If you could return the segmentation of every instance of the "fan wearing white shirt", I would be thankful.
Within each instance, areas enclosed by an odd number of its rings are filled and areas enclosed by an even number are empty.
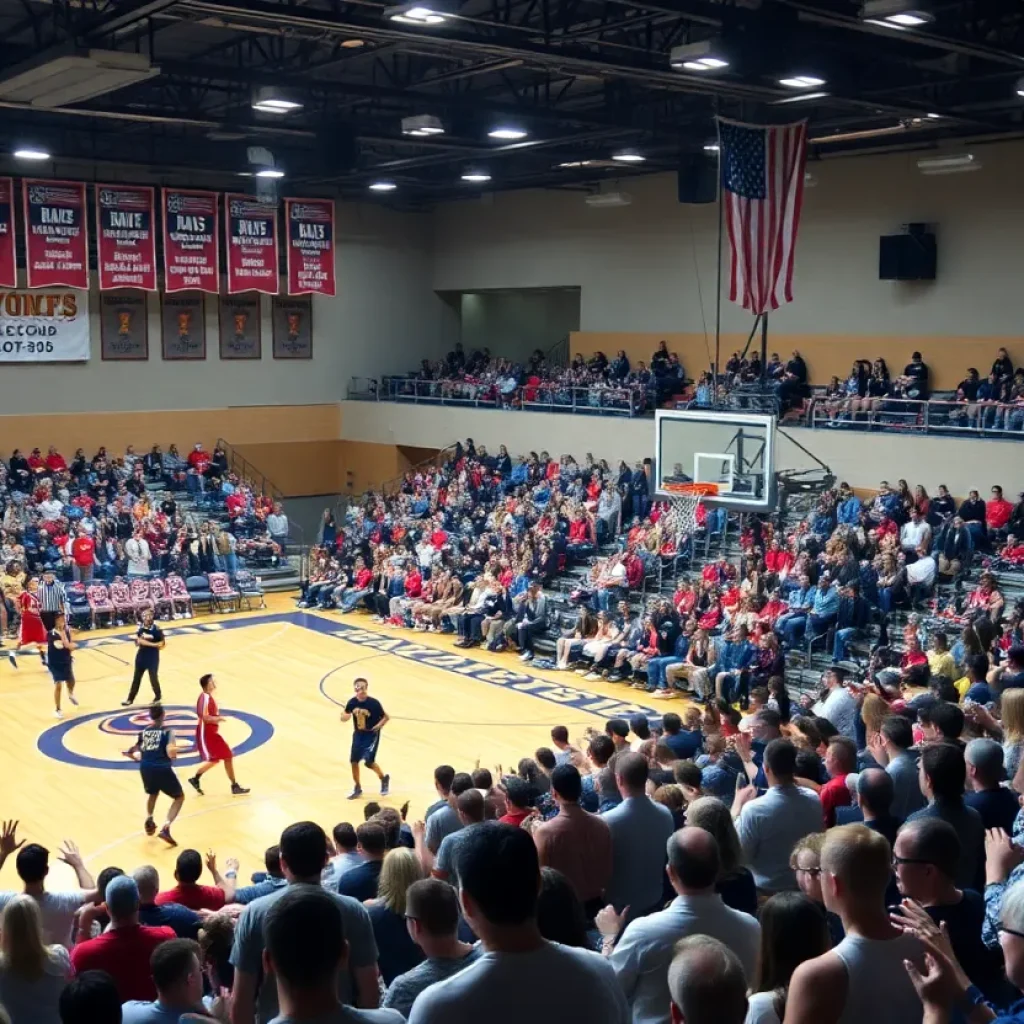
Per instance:
[[[480,940],[485,954],[461,972],[424,990],[414,1001],[408,1024],[565,1024],[569,1021],[584,1021],[588,1024],[629,1024],[630,1011],[611,965],[597,953],[544,940],[536,921],[541,872],[536,847],[528,831],[498,822],[475,825],[458,850],[459,897],[464,919]]]

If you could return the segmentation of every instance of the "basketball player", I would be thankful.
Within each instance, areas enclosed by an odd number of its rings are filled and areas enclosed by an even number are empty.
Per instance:
[[[155,703],[161,701],[161,691],[158,674],[160,651],[166,646],[163,632],[155,622],[154,612],[150,609],[142,611],[142,621],[138,628],[135,641],[137,649],[132,683],[127,700],[121,703],[123,707],[132,706],[138,693],[143,675],[148,673]]]
[[[162,792],[172,799],[165,823],[158,833],[158,837],[172,847],[177,845],[169,829],[179,813],[184,801],[184,793],[172,766],[177,750],[173,731],[164,727],[164,710],[160,704],[154,704],[150,710],[151,723],[141,731],[135,745],[124,753],[140,764],[140,772],[147,799],[147,817],[144,824],[146,834],[151,836],[157,831],[153,815],[158,795]]]
[[[353,684],[355,696],[349,700],[340,716],[343,723],[353,718],[354,729],[350,757],[351,771],[355,787],[347,799],[356,799],[362,795],[359,762],[361,761],[378,776],[381,782],[380,795],[387,795],[389,791],[390,775],[384,774],[375,760],[380,738],[380,731],[390,719],[380,702],[368,695],[368,681],[364,678],[357,678]]]
[[[63,718],[61,707],[62,684],[66,686],[69,702],[77,707],[78,701],[74,695],[75,683],[72,660],[72,652],[75,648],[66,616],[59,611],[55,618],[54,627],[48,631],[48,641],[47,662],[54,685],[55,718]]]
[[[46,665],[47,632],[41,616],[41,606],[38,594],[39,580],[33,577],[26,581],[26,589],[18,596],[17,600],[21,613],[18,643],[15,649],[8,651],[8,658],[13,668],[19,668],[16,655],[22,647],[34,646],[44,666]]]
[[[200,783],[201,777],[219,762],[223,762],[228,777],[231,783],[231,791],[233,795],[243,795],[249,793],[249,789],[241,787],[236,780],[233,765],[233,754],[231,749],[219,733],[219,724],[223,720],[213,695],[217,687],[213,674],[205,674],[200,678],[201,693],[197,703],[197,712],[196,746],[203,760],[195,775],[188,780],[198,794],[204,795]]]

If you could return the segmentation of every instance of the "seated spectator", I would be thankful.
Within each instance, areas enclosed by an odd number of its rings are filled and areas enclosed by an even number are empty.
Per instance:
[[[539,933],[536,916],[539,882],[539,866],[534,842],[524,830],[495,823],[475,828],[459,853],[460,898],[466,921],[481,940],[486,955],[454,976],[428,987],[416,999],[409,1018],[410,1024],[479,1024],[480,1020],[531,1021],[535,1024],[562,1024],[569,1019],[587,1020],[590,1024],[623,1024],[630,1017],[625,998],[608,963],[594,952],[546,942]]]
[[[77,974],[87,971],[104,971],[113,979],[122,1003],[132,1000],[151,1001],[158,996],[150,969],[151,954],[161,944],[177,937],[170,927],[151,927],[139,924],[139,892],[134,879],[120,875],[108,884],[105,895],[105,906],[110,918],[110,928],[98,937],[81,939],[71,952],[71,962]],[[79,936],[89,936],[93,919],[100,910],[91,904],[81,911],[79,922]]]
[[[45,945],[43,938],[42,916],[38,903],[30,896],[23,894],[16,896],[6,904],[0,917],[0,1005],[7,1013],[11,1024],[60,1024],[59,1007],[60,996],[73,973],[68,952],[63,945]]]
[[[382,1005],[408,1017],[416,999],[424,989],[461,971],[483,955],[483,949],[458,940],[459,910],[457,892],[447,883],[434,878],[413,882],[407,891],[405,914],[410,936],[423,953],[422,962],[391,981]]]
[[[186,1014],[205,1014],[203,1003],[203,975],[198,942],[174,938],[153,949],[150,966],[158,997],[154,1002],[138,1001],[127,1001],[122,1008],[122,1024],[168,1024]]]

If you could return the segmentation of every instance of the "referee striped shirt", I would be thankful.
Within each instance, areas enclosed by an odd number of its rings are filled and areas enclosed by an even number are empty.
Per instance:
[[[56,613],[65,611],[67,603],[66,593],[64,584],[58,580],[54,580],[51,584],[42,580],[36,593],[40,603],[42,611]]]

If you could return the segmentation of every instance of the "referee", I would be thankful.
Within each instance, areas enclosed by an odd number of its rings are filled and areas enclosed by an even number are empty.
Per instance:
[[[55,627],[56,619],[59,614],[66,614],[67,606],[66,590],[63,583],[56,579],[53,569],[45,569],[36,595],[40,601],[42,621],[47,632],[52,631]]]

